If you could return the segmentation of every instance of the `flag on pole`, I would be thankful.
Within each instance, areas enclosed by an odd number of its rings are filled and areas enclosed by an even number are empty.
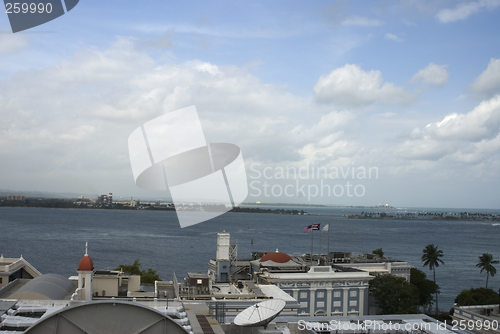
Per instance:
[[[327,224],[323,227],[323,231],[328,232],[329,230],[329,225],[331,224]]]
[[[306,232],[312,232],[314,230],[320,230],[320,224],[314,224],[307,226],[303,228],[303,232],[305,233]]]

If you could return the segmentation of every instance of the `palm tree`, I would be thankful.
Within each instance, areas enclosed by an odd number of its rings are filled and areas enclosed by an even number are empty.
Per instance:
[[[487,253],[483,253],[483,255],[479,257],[479,263],[476,264],[477,267],[481,268],[480,272],[486,271],[487,275],[486,284],[486,288],[487,290],[488,283],[488,279],[491,274],[492,278],[496,273],[496,268],[492,265],[500,262],[497,260],[493,260],[493,256],[491,254]]]
[[[441,259],[443,256],[443,251],[438,249],[438,247],[433,244],[428,244],[423,250],[423,254],[421,258],[424,267],[428,266],[430,270],[433,270],[434,278],[434,284],[436,281],[435,268],[439,267],[439,264],[445,264]],[[438,314],[438,292],[436,292],[436,314]]]

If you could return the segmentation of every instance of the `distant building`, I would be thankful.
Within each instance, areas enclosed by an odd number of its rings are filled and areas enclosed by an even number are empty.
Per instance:
[[[25,196],[17,195],[8,195],[7,198],[7,200],[18,201],[25,201]]]
[[[407,262],[387,258],[372,254],[360,254],[354,255],[349,252],[332,252],[327,255],[315,255],[305,254],[301,256],[292,256],[278,251],[272,252],[253,252],[251,259],[237,259],[237,243],[231,243],[229,233],[217,233],[217,258],[209,261],[209,276],[213,284],[218,284],[222,282],[253,282],[262,286],[266,284],[273,284],[294,298],[299,305],[297,311],[299,315],[309,316],[324,315],[322,316],[343,315],[341,316],[376,314],[377,308],[369,297],[368,291],[369,281],[378,274],[390,274],[403,277],[409,282],[411,265]]]
[[[257,281],[262,284],[274,284],[293,297],[299,304],[298,315],[322,316],[341,315],[345,316],[352,315],[363,315],[368,314],[368,288],[369,282],[373,277],[366,271],[343,271],[335,270],[330,266],[310,266],[308,270],[300,271],[294,270],[300,267],[289,255],[279,252],[269,253],[260,260],[252,262],[252,269],[258,263],[260,268],[257,274]]]
[[[98,203],[105,204],[107,204],[108,199],[107,196],[108,195],[102,194],[104,195],[100,195],[98,198]]]
[[[194,273],[188,273],[188,275],[185,279],[184,289],[183,293],[189,295],[210,295],[211,291],[210,290],[210,280],[208,274]]]

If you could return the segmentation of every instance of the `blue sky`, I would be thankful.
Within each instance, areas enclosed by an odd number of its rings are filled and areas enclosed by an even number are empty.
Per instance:
[[[500,19],[500,0],[456,1],[214,1],[210,2],[126,1],[81,1],[72,11],[55,20],[26,31],[12,34],[6,14],[0,14],[0,180],[0,190],[69,192],[95,195],[111,192],[120,197],[163,197],[135,187],[128,158],[127,137],[139,125],[170,111],[196,104],[208,142],[233,142],[241,147],[250,183],[262,190],[263,180],[252,179],[251,165],[272,169],[311,166],[339,169],[377,167],[378,179],[326,179],[331,185],[349,182],[364,186],[364,196],[317,196],[313,198],[251,195],[247,201],[364,205],[387,203],[397,206],[466,207],[498,208],[500,133]],[[267,182],[283,188],[294,180],[276,178]],[[309,185],[319,181],[302,180]]]

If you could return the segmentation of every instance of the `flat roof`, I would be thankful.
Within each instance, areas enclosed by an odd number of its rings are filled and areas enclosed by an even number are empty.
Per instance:
[[[329,279],[369,279],[373,278],[367,271],[351,272],[314,272],[308,271],[310,272],[288,273],[264,272],[264,276],[269,279],[277,279],[292,280],[296,279],[301,280],[306,280]]]
[[[187,274],[189,278],[208,278],[210,277],[206,274],[200,273],[189,273]]]

